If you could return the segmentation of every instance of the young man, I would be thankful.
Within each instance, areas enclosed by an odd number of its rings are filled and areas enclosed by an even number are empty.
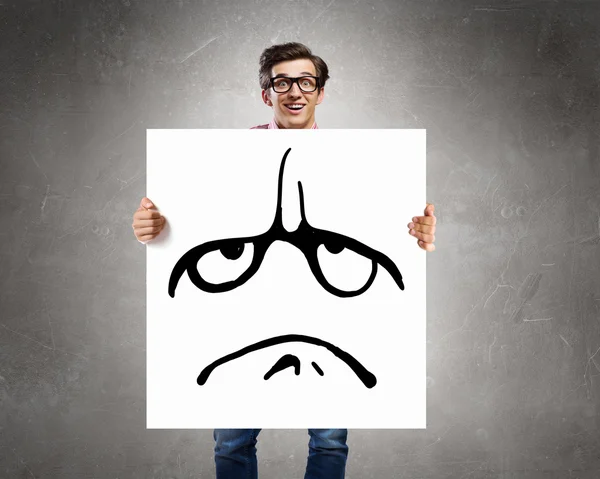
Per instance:
[[[327,65],[320,57],[313,55],[310,49],[300,43],[287,43],[267,48],[260,57],[259,79],[264,103],[273,109],[274,116],[270,123],[253,127],[263,129],[316,129],[315,107],[323,101],[325,83],[329,78]],[[260,429],[216,429],[214,433],[216,474],[218,479],[258,478],[256,444]],[[309,429],[309,454],[305,479],[339,479],[344,477],[348,451],[346,429]],[[146,242],[157,236],[163,228],[165,220],[148,198],[143,198],[138,209],[134,214],[133,228],[135,235],[140,242]],[[416,216],[408,223],[409,233],[417,238],[419,247],[427,251],[433,251],[436,219],[434,215],[434,205],[428,203],[423,216]]]

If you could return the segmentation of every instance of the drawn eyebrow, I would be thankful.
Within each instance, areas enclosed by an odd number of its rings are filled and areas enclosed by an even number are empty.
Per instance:
[[[333,232],[312,227],[307,220],[304,202],[302,183],[298,182],[300,202],[301,222],[293,233],[284,229],[282,219],[282,198],[283,178],[285,163],[292,148],[288,148],[282,159],[278,177],[277,202],[274,221],[266,232],[256,236],[224,239],[209,241],[191,249],[182,256],[174,266],[169,280],[168,293],[174,298],[177,285],[185,270],[194,285],[205,292],[217,293],[230,291],[244,284],[257,272],[269,247],[276,241],[286,242],[298,248],[304,255],[315,278],[327,292],[340,297],[352,297],[360,295],[370,287],[376,276],[378,264],[386,269],[401,290],[404,290],[404,283],[400,272],[392,260],[384,254],[350,237]],[[371,260],[371,272],[367,281],[361,288],[351,291],[342,290],[329,283],[322,272],[317,255],[317,250],[322,244],[335,255],[345,248]],[[197,264],[205,254],[219,250],[228,260],[234,260],[240,257],[247,243],[252,243],[254,247],[253,256],[250,266],[235,280],[215,284],[205,280],[197,270]]]

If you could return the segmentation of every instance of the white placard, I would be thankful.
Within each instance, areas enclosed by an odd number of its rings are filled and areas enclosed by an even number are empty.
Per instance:
[[[147,428],[424,428],[426,424],[426,300],[425,253],[407,232],[407,223],[425,208],[426,169],[425,130],[147,130],[147,194],[167,220],[167,225],[158,237],[147,245]]]

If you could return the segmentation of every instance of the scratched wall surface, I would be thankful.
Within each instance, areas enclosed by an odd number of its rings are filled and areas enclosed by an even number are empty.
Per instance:
[[[214,476],[211,431],[145,430],[145,252],[131,232],[132,215],[145,191],[145,128],[244,128],[270,120],[270,110],[261,103],[256,64],[262,49],[274,42],[302,40],[329,63],[332,77],[316,116],[322,128],[426,128],[428,137],[428,200],[436,204],[438,220],[437,251],[428,255],[428,429],[420,431],[350,430],[347,478],[499,478],[503,479],[592,478],[600,477],[600,159],[599,155],[600,3],[589,1],[380,1],[304,0],[300,1],[2,0],[0,7],[0,476],[10,478],[192,478]],[[303,477],[308,437],[305,430],[263,431],[259,438],[259,468],[263,478]]]

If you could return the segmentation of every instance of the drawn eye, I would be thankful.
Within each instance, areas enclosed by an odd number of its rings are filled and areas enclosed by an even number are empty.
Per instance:
[[[344,246],[341,242],[327,242],[317,248],[317,257],[320,268],[326,281],[333,287],[342,291],[349,292],[360,290],[368,283],[372,273],[372,260],[361,255]]]
[[[251,243],[244,243],[240,241],[232,241],[218,249],[205,253],[197,263],[196,267],[199,274],[204,280],[211,284],[216,285],[237,280],[243,273],[247,271],[252,263],[254,256],[254,245]]]
[[[324,245],[327,250],[328,251],[333,254],[338,254],[343,251],[345,247],[342,243],[343,242],[333,240],[326,243]]]
[[[240,242],[239,244],[233,243],[230,245],[225,246],[220,249],[221,254],[225,257],[230,260],[235,260],[240,258],[244,251],[244,243]]]

